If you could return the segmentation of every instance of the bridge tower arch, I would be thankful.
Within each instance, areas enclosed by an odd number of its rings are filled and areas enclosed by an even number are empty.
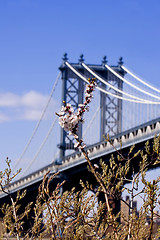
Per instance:
[[[100,96],[100,141],[102,141],[104,135],[109,134],[111,137],[121,132],[122,126],[122,100],[117,98],[110,95],[107,95],[101,91]],[[68,60],[67,54],[65,53],[63,58],[63,62],[59,68],[61,72],[62,86],[62,105],[64,100],[68,104],[69,102],[73,106],[74,110],[78,110],[78,104],[83,103],[84,93],[85,84],[83,80],[78,76],[65,64]],[[106,56],[104,56],[101,64],[87,64],[93,71],[101,77],[107,82],[117,88],[123,90],[123,84],[122,80],[117,77],[106,68],[104,64],[107,64],[107,60]],[[60,153],[60,159],[62,160],[65,156],[65,152],[70,149],[73,150],[74,148],[74,141],[73,137],[68,135],[63,129],[61,129],[60,144],[59,143]],[[79,59],[78,63],[70,63],[73,68],[87,78],[95,77],[85,69],[82,64],[84,61],[83,53]],[[125,72],[121,67],[122,63],[123,65],[122,57],[118,60],[118,64],[114,66],[110,66],[112,69],[122,76],[124,76]],[[97,84],[104,89],[113,93],[114,94],[121,96],[122,94],[110,88],[106,87],[106,85],[97,79]],[[78,135],[80,139],[82,136],[82,125],[80,125],[78,129]]]

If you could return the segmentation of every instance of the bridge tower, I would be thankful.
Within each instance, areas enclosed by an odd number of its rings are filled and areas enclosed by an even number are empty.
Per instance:
[[[100,125],[101,123],[100,130],[100,141],[102,141],[104,135],[108,134],[112,136],[121,132],[122,124],[122,100],[106,94],[101,92],[100,95]],[[85,84],[82,79],[75,74],[66,64],[65,64],[68,60],[66,52],[64,55],[62,64],[59,68],[61,72],[62,76],[62,102],[64,101],[71,104],[75,111],[78,107],[78,104],[84,103],[83,102]],[[122,80],[117,77],[106,68],[105,65],[107,62],[106,56],[104,56],[101,64],[88,64],[89,67],[97,74],[103,78],[107,82],[119,89],[123,90],[123,84]],[[63,159],[65,155],[65,151],[70,149],[74,150],[74,141],[73,137],[68,135],[62,128],[61,130],[61,135],[59,147],[60,149],[60,159]],[[87,71],[82,65],[84,61],[83,54],[82,54],[79,59],[78,63],[70,63],[72,67],[82,74],[87,78],[95,77]],[[118,65],[114,66],[110,66],[112,69],[122,76],[124,76],[125,73],[121,66],[123,64],[122,57],[118,60]],[[121,93],[117,92],[110,88],[106,87],[106,85],[97,80],[97,84],[102,87],[102,88],[115,94],[121,96]],[[81,139],[82,136],[82,125],[80,125],[78,134]]]

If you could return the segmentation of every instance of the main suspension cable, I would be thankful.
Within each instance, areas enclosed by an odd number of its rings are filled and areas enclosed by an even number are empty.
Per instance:
[[[38,122],[29,140],[24,149],[24,150],[21,155],[17,162],[15,164],[13,168],[14,171],[15,169],[23,157],[32,141],[37,131],[44,116],[51,100],[56,87],[58,82],[61,75],[61,73],[60,71],[56,79],[52,89],[46,105]]]
[[[116,98],[127,101],[132,102],[146,104],[160,104],[160,102],[158,102],[143,100],[143,101],[131,99],[120,96],[112,93],[102,88],[103,87],[96,86],[97,89],[102,92],[108,95],[110,95]],[[68,62],[65,62],[65,63],[72,71],[73,72],[84,81],[87,83],[89,83],[87,79],[79,72]]]
[[[105,84],[106,85],[118,92],[125,95],[138,100],[143,101],[149,101],[132,95],[121,90],[115,87],[109,83],[107,82],[101,77],[97,74],[85,64],[83,63],[82,62],[82,66],[95,77]]]
[[[38,156],[44,146],[50,135],[52,131],[54,126],[55,126],[56,120],[57,122],[58,117],[56,117],[53,122],[44,140],[40,146],[37,152],[32,160],[27,167],[23,173],[20,177],[21,179],[24,175],[32,165],[34,163]]]
[[[144,81],[140,78],[134,74],[127,68],[122,65],[121,68],[133,77],[146,86],[155,91],[159,93],[160,93],[160,90],[149,84]]]
[[[160,97],[157,96],[148,92],[147,91],[140,88],[131,83],[124,78],[116,72],[110,67],[106,64],[105,63],[105,67],[116,76],[124,82],[132,87],[137,90],[147,95],[155,98],[160,100]]]

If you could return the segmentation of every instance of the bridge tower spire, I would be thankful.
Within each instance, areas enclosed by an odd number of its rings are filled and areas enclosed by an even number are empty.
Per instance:
[[[101,111],[100,116],[100,140],[103,140],[103,136],[107,134],[112,136],[121,132],[122,126],[122,100],[114,97],[110,95],[107,95],[101,91],[100,96],[100,107]],[[74,72],[68,67],[66,63],[68,59],[66,52],[64,55],[62,64],[59,68],[62,74],[62,105],[64,100],[68,104],[69,102],[73,106],[74,110],[77,110],[79,104],[83,103],[84,88],[85,84],[81,78]],[[122,80],[117,77],[104,66],[107,64],[107,58],[108,57],[104,56],[101,64],[88,64],[89,68],[95,72],[95,73],[101,77],[108,83],[119,89],[123,90],[123,84]],[[61,131],[61,135],[59,147],[60,149],[60,159],[63,159],[65,156],[65,151],[71,149],[69,150],[74,150],[74,141],[73,137],[68,135],[62,128]],[[77,63],[70,63],[71,66],[77,71],[82,74],[87,78],[96,77],[89,72],[88,72],[83,65],[84,61],[84,57],[82,53]],[[110,66],[112,69],[122,76],[124,76],[125,72],[121,67],[123,63],[122,57],[118,60],[118,65],[114,66]],[[97,79],[97,84],[106,90],[111,92],[116,95],[120,95],[122,94],[108,87]],[[79,125],[78,132],[79,138],[83,137],[82,136],[82,125]]]

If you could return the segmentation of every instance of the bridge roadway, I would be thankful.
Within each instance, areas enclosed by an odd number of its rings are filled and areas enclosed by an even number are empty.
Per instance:
[[[74,186],[74,184],[78,184],[80,179],[83,178],[83,180],[87,180],[87,177],[90,177],[87,168],[87,163],[83,155],[79,151],[69,155],[65,157],[61,165],[57,165],[53,163],[26,176],[14,182],[10,186],[10,190],[13,194],[19,190],[28,189],[32,188],[32,190],[37,189],[43,178],[43,177],[49,170],[51,174],[60,171],[60,178],[67,179],[70,186]],[[116,149],[120,149],[120,143],[119,145],[120,138],[122,143],[122,150],[127,150],[130,146],[134,144],[140,148],[140,146],[144,146],[145,142],[154,138],[154,136],[160,134],[160,118],[156,119],[148,122],[137,127],[131,129],[115,136],[111,138]],[[88,147],[89,156],[91,161],[98,163],[100,158],[108,162],[110,155],[116,151],[107,141],[102,141]],[[0,195],[0,202],[4,200],[1,199],[5,198],[5,194],[1,192]],[[85,175],[85,179],[84,178]]]
[[[19,190],[31,188],[36,185],[38,186],[42,180],[44,176],[49,170],[51,174],[59,171],[61,176],[65,177],[73,175],[72,180],[74,182],[74,177],[82,174],[84,169],[86,175],[87,163],[83,155],[79,151],[69,155],[65,157],[61,165],[57,165],[53,163],[26,176],[16,181],[11,184],[10,188],[11,194]],[[114,145],[116,149],[120,149],[120,143],[119,145],[120,138],[122,143],[122,150],[128,149],[131,145],[135,144],[137,147],[140,143],[141,145],[145,142],[154,138],[154,136],[160,134],[160,118],[158,118],[134,128],[112,137],[113,141],[113,145]],[[107,141],[102,141],[88,147],[89,156],[91,161],[97,163],[101,159],[109,159],[109,156],[116,151]],[[0,198],[6,197],[4,193],[0,193]]]

